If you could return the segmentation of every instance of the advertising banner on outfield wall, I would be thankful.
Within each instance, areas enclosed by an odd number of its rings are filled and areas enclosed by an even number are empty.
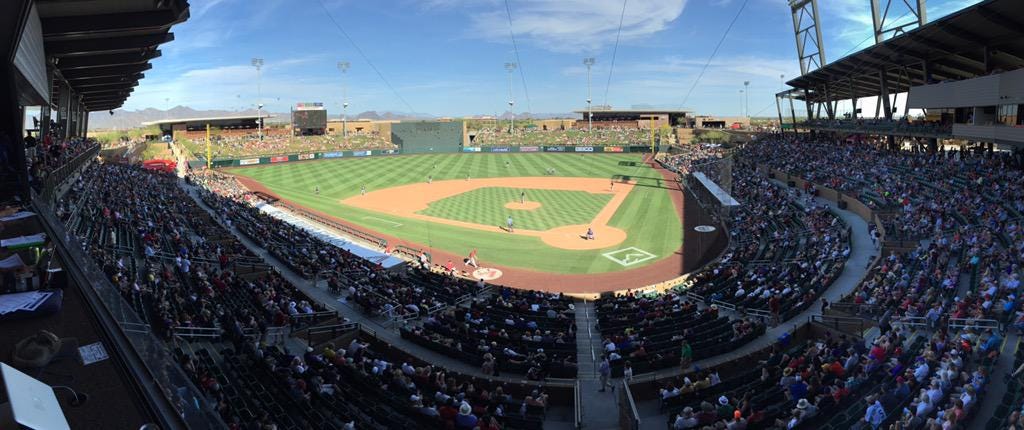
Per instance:
[[[248,165],[254,165],[259,164],[260,160],[259,158],[253,158],[249,159],[243,159],[239,160],[239,165],[243,166]]]
[[[510,152],[510,148],[508,147],[494,147],[489,151],[494,152]]]
[[[356,157],[370,156],[372,154],[371,151],[367,151],[366,150],[362,151],[353,151],[352,155]]]
[[[564,150],[565,149],[561,146],[549,146],[545,147],[545,152],[563,152]]]
[[[288,156],[275,156],[270,158],[270,162],[273,163],[287,162],[288,160]]]
[[[618,146],[607,146],[603,147],[603,152],[612,152],[619,153],[624,152],[623,148]]]
[[[594,152],[594,147],[590,146],[576,146],[574,149],[575,152]]]
[[[323,159],[324,158],[339,158],[343,157],[344,153],[340,151],[337,151],[333,152],[327,152],[322,154]]]
[[[317,154],[299,154],[297,158],[299,160],[310,160],[315,159],[315,155]]]
[[[519,147],[519,152],[539,152],[540,148],[536,146],[523,146]]]
[[[385,150],[381,153],[383,154],[388,155],[393,155],[398,153],[398,151],[393,149],[388,149],[390,150]]]
[[[463,152],[481,152],[481,148],[479,147],[463,147]]]

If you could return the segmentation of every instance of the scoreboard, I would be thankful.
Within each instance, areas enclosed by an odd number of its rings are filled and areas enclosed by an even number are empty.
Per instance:
[[[327,126],[327,112],[321,103],[299,103],[292,111],[291,125],[299,134],[323,134]]]

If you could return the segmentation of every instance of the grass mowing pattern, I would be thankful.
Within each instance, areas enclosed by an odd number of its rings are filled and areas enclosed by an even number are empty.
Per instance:
[[[525,189],[498,187],[486,187],[453,196],[430,203],[428,208],[417,213],[431,216],[492,226],[504,226],[508,216],[512,215],[517,229],[542,231],[565,225],[588,224],[612,198],[611,194],[594,194],[582,191]],[[526,200],[541,203],[540,207],[533,210],[516,210],[504,208],[505,204],[520,201],[521,192],[526,192]]]
[[[634,154],[447,154],[336,159],[229,169],[233,173],[249,177],[260,182],[284,198],[313,209],[325,212],[377,231],[436,248],[467,255],[475,247],[481,262],[555,273],[598,273],[628,269],[602,256],[603,253],[633,246],[659,257],[628,268],[634,269],[670,256],[680,248],[682,239],[681,221],[669,195],[668,187],[658,172],[643,164],[640,155]],[[578,251],[550,248],[538,238],[473,230],[400,217],[341,204],[341,200],[358,194],[364,184],[369,191],[424,181],[431,175],[435,180],[495,177],[543,176],[548,168],[554,168],[559,176],[575,177],[630,178],[637,183],[611,220],[610,225],[625,230],[629,236],[624,242],[608,249]],[[320,186],[320,196],[313,193],[316,186]]]

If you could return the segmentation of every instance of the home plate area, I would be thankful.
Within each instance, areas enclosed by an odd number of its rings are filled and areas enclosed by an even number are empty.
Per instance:
[[[631,266],[657,257],[657,256],[641,249],[634,247],[629,247],[601,254],[605,257],[623,266]]]
[[[497,279],[501,277],[503,273],[500,269],[486,268],[479,268],[473,271],[472,276],[475,279],[482,279],[486,282],[487,281],[491,281]]]

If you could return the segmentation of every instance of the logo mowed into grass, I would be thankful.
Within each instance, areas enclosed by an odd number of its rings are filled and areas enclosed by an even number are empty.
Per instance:
[[[630,266],[658,257],[651,253],[635,247],[629,247],[614,251],[603,253],[603,256],[623,266]]]

